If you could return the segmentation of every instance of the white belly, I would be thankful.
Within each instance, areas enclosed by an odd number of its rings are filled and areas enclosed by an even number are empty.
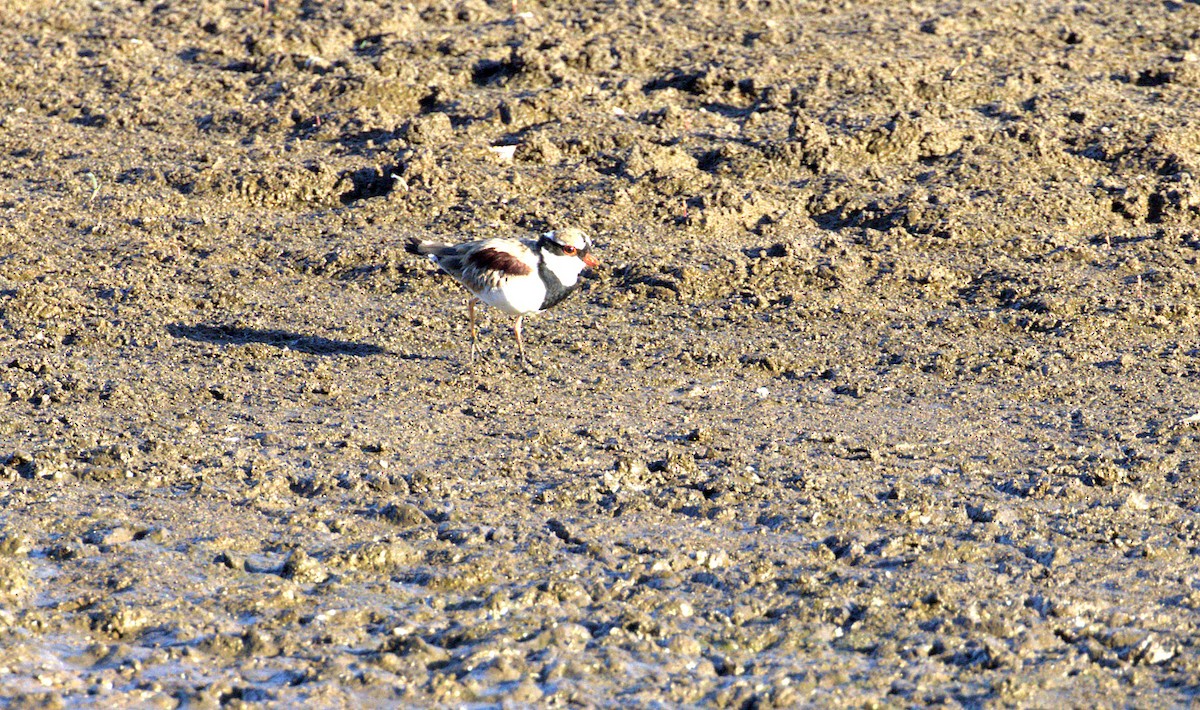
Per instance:
[[[540,278],[535,277],[511,278],[507,280],[497,288],[487,290],[478,294],[478,298],[486,304],[499,309],[511,315],[521,315],[539,311],[546,295],[546,289]]]

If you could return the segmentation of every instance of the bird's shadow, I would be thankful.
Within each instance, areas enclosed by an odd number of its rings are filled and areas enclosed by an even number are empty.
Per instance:
[[[309,336],[281,330],[266,330],[224,325],[197,325],[171,324],[166,328],[173,337],[220,345],[259,343],[303,353],[317,355],[341,355],[364,356],[389,354],[388,350],[377,345],[330,339],[318,336]]]

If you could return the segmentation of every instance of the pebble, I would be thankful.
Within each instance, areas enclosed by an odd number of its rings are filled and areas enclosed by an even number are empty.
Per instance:
[[[11,557],[25,557],[33,548],[33,539],[28,535],[21,533],[11,533],[0,537],[0,556]]]
[[[623,477],[639,478],[645,476],[649,471],[648,465],[644,460],[631,457],[619,457],[614,464],[614,469],[617,474]]]
[[[285,578],[302,584],[319,583],[323,582],[329,578],[329,573],[319,561],[311,557],[302,549],[298,548],[291,553],[285,561],[281,570],[280,575]]]
[[[407,503],[391,503],[384,507],[379,514],[381,518],[399,527],[404,528],[432,524],[432,520],[421,510],[415,506]]]
[[[1151,509],[1151,503],[1144,494],[1138,491],[1135,491],[1126,496],[1122,504],[1127,509],[1138,511],[1145,511]]]
[[[231,551],[224,551],[217,554],[214,559],[214,563],[223,565],[231,570],[242,571],[246,571],[246,560],[244,556],[238,553]]]
[[[90,532],[83,537],[84,542],[95,545],[104,546],[110,546],[117,545],[129,542],[134,539],[134,533],[130,528],[123,526],[120,526],[105,530],[95,530]]]

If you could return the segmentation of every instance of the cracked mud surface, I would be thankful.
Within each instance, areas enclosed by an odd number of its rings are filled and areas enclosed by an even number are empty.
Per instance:
[[[750,3],[272,2],[117,2],[0,3],[0,492],[0,694],[11,707],[542,703],[785,706],[1188,704],[1200,685],[1200,585],[1197,258],[1200,253],[1200,7],[1192,3]],[[523,235],[568,224],[591,232],[605,263],[568,303],[526,322],[526,342],[542,371],[521,373],[506,318],[484,314],[481,365],[469,370],[463,294],[401,248],[404,238]]]

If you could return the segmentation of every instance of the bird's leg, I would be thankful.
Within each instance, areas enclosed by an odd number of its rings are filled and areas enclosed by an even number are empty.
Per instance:
[[[475,363],[478,353],[476,331],[475,305],[477,300],[474,296],[468,297],[468,306],[471,344],[470,355],[470,361],[472,365]]]
[[[522,336],[522,329],[523,315],[518,316],[514,325],[514,332],[518,346],[521,362],[522,360],[523,365],[531,366],[532,364],[525,352]]]

